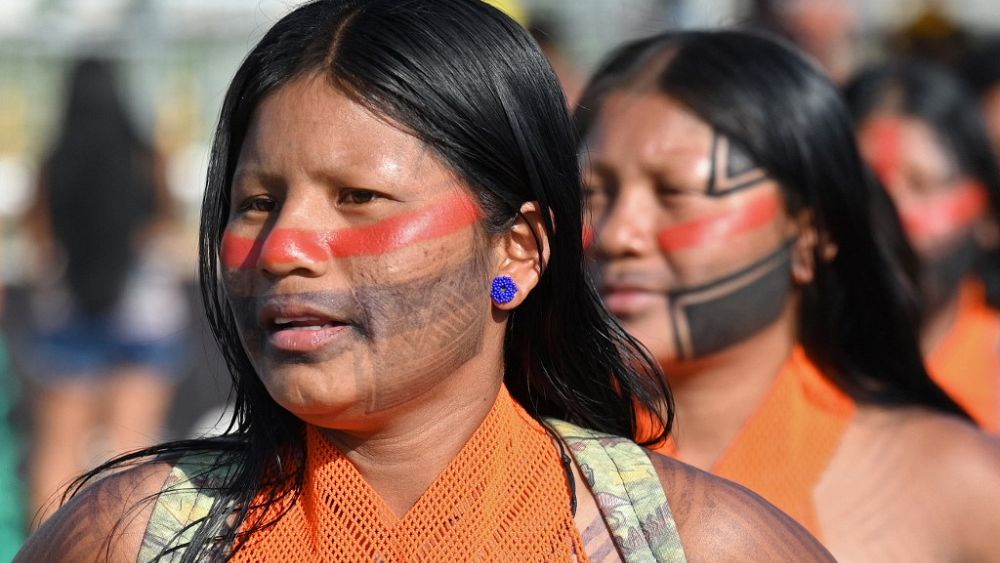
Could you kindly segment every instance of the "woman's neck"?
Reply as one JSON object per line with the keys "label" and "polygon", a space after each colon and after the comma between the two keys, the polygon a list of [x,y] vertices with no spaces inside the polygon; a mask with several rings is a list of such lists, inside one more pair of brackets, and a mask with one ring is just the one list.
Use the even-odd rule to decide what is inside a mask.
{"label": "woman's neck", "polygon": [[460,369],[464,374],[447,378],[428,392],[378,416],[380,422],[374,431],[352,432],[324,429],[323,434],[351,460],[365,480],[393,513],[400,517],[406,514],[445,468],[458,454],[486,417],[495,403],[502,383],[502,373],[467,364]]}
{"label": "woman's neck", "polygon": [[676,422],[672,434],[682,460],[702,469],[709,470],[738,435],[768,393],[777,375],[788,358],[795,345],[796,308],[790,304],[776,322],[756,335],[717,354],[692,361],[663,366],[675,401]]}

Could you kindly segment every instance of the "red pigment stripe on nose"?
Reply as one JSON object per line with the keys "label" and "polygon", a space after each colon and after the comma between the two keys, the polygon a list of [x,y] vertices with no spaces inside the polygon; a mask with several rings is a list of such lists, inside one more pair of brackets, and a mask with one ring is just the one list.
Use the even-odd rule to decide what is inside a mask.
{"label": "red pigment stripe on nose", "polygon": [[924,201],[908,204],[900,209],[900,216],[907,233],[911,239],[926,239],[948,234],[969,226],[986,213],[988,205],[988,197],[985,188],[979,182],[967,181],[955,189],[935,196]]}
{"label": "red pigment stripe on nose", "polygon": [[326,231],[295,229],[277,229],[267,233],[265,240],[241,237],[228,232],[223,236],[220,259],[227,268],[255,268],[261,257],[277,264],[302,260],[319,261],[336,258],[383,254],[417,243],[449,235],[469,226],[479,219],[478,208],[470,197],[463,194],[444,199],[423,209],[394,216],[370,225]]}
{"label": "red pigment stripe on nose", "polygon": [[774,192],[766,195],[757,197],[741,208],[730,212],[722,213],[690,221],[663,229],[658,234],[658,241],[661,249],[666,252],[683,250],[713,242],[721,242],[760,227],[774,220],[783,208],[782,200]]}

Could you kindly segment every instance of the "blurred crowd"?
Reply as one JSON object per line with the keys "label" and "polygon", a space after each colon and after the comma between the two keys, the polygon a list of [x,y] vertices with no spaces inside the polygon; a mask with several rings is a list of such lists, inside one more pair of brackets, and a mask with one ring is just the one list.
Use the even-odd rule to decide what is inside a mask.
{"label": "blurred crowd", "polygon": [[[222,88],[238,61],[235,57],[263,26],[253,19],[281,16],[281,6],[247,14],[237,33],[204,23],[184,42],[167,26],[160,44],[132,51],[136,13],[155,18],[154,2],[108,2],[107,11],[116,15],[103,29],[100,41],[74,40],[39,52],[38,40],[4,27],[0,34],[0,200],[4,341],[0,341],[0,486],[7,494],[0,496],[0,561],[12,555],[27,532],[58,506],[60,491],[77,475],[111,455],[161,441],[215,431],[224,421],[228,380],[202,321],[196,283],[198,201],[207,164],[206,149]],[[853,88],[864,147],[884,184],[900,199],[954,180],[954,163],[966,158],[959,143],[940,144],[944,124],[917,115],[917,123],[889,123],[890,110],[924,91],[875,87],[879,80],[925,86],[927,93],[945,83],[978,103],[996,154],[1000,158],[1000,19],[972,24],[977,3],[826,0],[752,0],[702,3],[691,0],[633,0],[617,2],[564,0],[498,0],[493,2],[524,24],[548,54],[572,106],[599,56],[621,41],[673,27],[729,25],[762,29],[790,39],[813,57],[837,83]],[[960,285],[972,265],[951,261],[937,269],[944,294]],[[872,65],[904,60],[925,62],[913,79],[865,70]],[[981,280],[993,297],[1000,268],[983,268]],[[32,2],[22,3],[41,17],[56,18]],[[923,152],[903,156],[901,147],[923,144]],[[71,10],[72,2],[54,2],[47,10]],[[926,348],[932,350],[942,336],[927,335]],[[894,150],[883,147],[889,135]],[[980,238],[1000,237],[987,231]]]}

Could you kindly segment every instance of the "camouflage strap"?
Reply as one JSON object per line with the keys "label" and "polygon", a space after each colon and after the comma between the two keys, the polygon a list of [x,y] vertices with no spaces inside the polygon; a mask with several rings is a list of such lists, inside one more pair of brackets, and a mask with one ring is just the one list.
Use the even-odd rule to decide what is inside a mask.
{"label": "camouflage strap", "polygon": [[137,560],[141,563],[152,561],[165,562],[179,562],[185,550],[182,546],[190,542],[199,529],[199,521],[208,516],[216,500],[212,493],[226,477],[229,468],[215,466],[219,454],[206,452],[186,455],[176,462],[161,491],[149,520]]}
{"label": "camouflage strap", "polygon": [[630,440],[581,428],[569,423],[554,419],[546,419],[547,423],[564,439],[588,483],[601,512],[621,553],[627,562],[681,563],[686,561],[678,530],[656,471],[644,450]]}

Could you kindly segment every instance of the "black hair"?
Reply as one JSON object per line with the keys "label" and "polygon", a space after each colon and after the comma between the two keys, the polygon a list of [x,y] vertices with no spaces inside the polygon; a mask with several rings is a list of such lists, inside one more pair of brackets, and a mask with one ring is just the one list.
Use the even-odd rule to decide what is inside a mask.
{"label": "black hair", "polygon": [[969,52],[958,67],[962,77],[976,95],[981,96],[987,93],[990,89],[1000,85],[1000,38],[995,37],[978,45]]}
{"label": "black hair", "polygon": [[[928,376],[919,350],[917,331],[919,312],[916,292],[910,280],[916,263],[888,197],[861,161],[850,118],[838,92],[822,71],[786,42],[753,33],[726,30],[667,33],[626,44],[602,63],[580,101],[575,116],[580,139],[586,136],[610,93],[632,87],[661,94],[681,103],[719,133],[740,144],[780,185],[790,212],[809,209],[822,240],[833,242],[839,250],[833,259],[825,259],[816,248],[814,281],[803,288],[797,336],[807,353],[833,383],[858,401],[883,405],[922,405],[944,412],[967,416]],[[892,220],[875,223],[874,207],[884,208]]]}
{"label": "black hair", "polygon": [[[217,462],[234,470],[218,492],[221,499],[185,549],[184,561],[221,556],[244,538],[270,523],[248,518],[252,508],[279,502],[284,494],[298,494],[304,477],[304,423],[273,401],[255,372],[237,336],[235,321],[219,278],[219,245],[228,218],[230,189],[239,152],[255,110],[266,96],[300,77],[321,76],[331,85],[422,140],[469,185],[482,207],[486,233],[498,234],[511,226],[524,202],[538,201],[552,252],[537,286],[509,318],[505,338],[505,382],[513,397],[535,416],[552,416],[608,433],[631,437],[637,432],[638,407],[667,414],[650,442],[664,440],[672,419],[672,403],[655,363],[606,311],[586,271],[582,250],[582,195],[573,129],[557,78],[526,31],[496,9],[478,0],[319,0],[301,6],[276,23],[242,63],[227,92],[215,137],[202,213],[200,252],[201,287],[211,325],[227,362],[235,386],[235,424],[224,439],[180,442],[152,448],[109,463],[113,465],[139,456],[207,449],[228,450]],[[234,509],[238,523],[215,542],[208,531],[218,529]]]}
{"label": "black hair", "polygon": [[45,210],[49,216],[54,238],[66,258],[66,281],[75,306],[84,313],[99,315],[109,312],[121,297],[128,274],[136,258],[135,238],[153,216],[156,202],[154,183],[155,156],[151,144],[139,133],[118,92],[115,64],[108,60],[88,58],[74,62],[69,76],[65,110],[56,139],[42,165]]}
{"label": "black hair", "polygon": [[[856,122],[860,122],[881,109],[897,114],[916,118],[928,125],[956,163],[962,175],[976,180],[984,186],[988,194],[992,217],[1000,223],[1000,171],[974,94],[947,68],[916,60],[901,60],[866,69],[853,78],[844,90],[845,98]],[[983,252],[977,265],[978,272],[987,282],[989,303],[995,308],[1000,307],[1000,254],[1000,247]]]}

